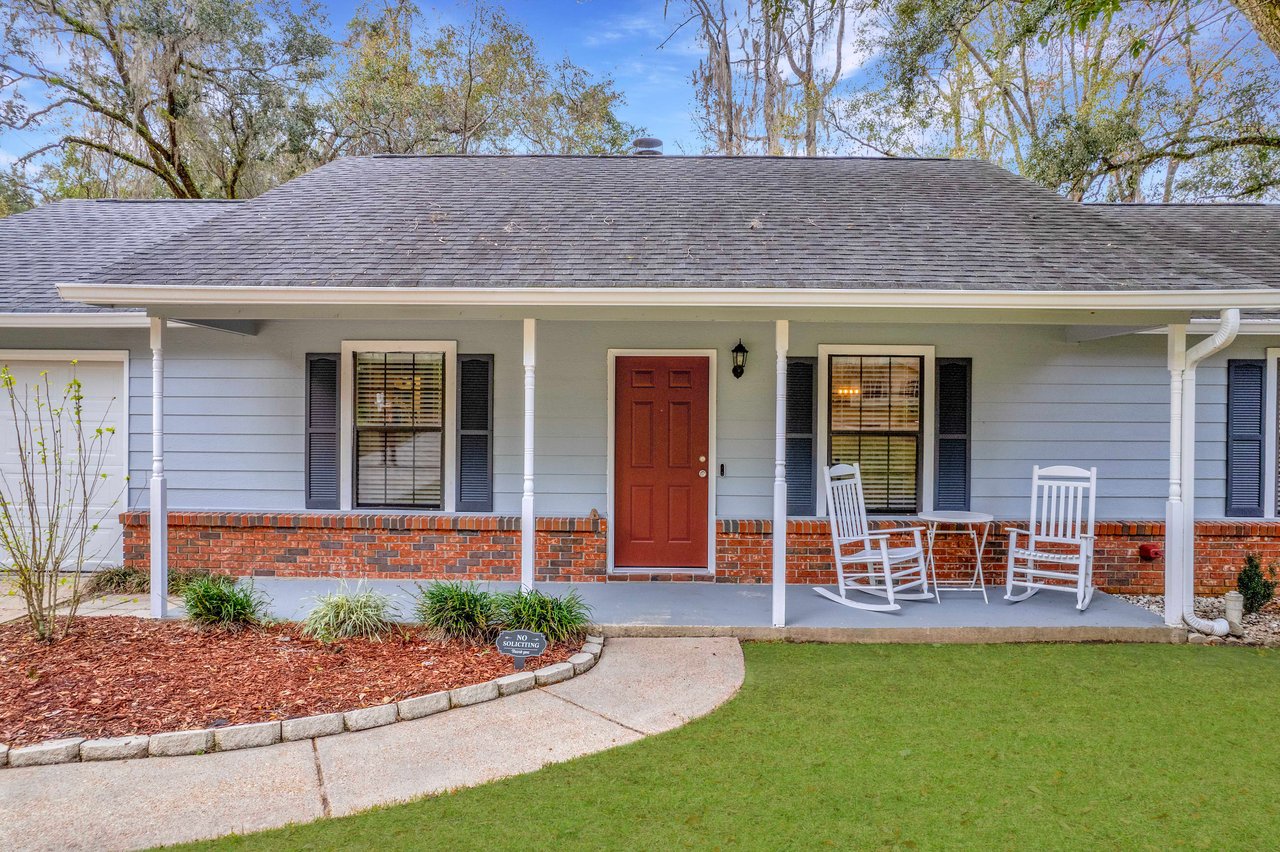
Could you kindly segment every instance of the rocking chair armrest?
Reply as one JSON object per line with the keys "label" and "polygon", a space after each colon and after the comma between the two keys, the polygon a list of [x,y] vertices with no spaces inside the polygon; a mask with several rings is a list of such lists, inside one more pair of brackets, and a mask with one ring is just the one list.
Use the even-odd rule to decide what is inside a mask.
{"label": "rocking chair armrest", "polygon": [[893,536],[908,533],[913,533],[917,534],[927,532],[925,527],[906,527],[887,529],[869,533],[859,539],[876,540],[887,539]]}
{"label": "rocking chair armrest", "polygon": [[1019,528],[1008,528],[1007,531],[1009,534],[1011,540],[1018,535],[1022,535],[1028,537],[1032,536],[1030,530]]}

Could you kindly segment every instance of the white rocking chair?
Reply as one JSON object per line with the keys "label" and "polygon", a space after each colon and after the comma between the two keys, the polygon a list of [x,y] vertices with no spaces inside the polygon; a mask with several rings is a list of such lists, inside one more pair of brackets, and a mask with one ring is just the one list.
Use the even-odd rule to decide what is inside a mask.
{"label": "white rocking chair", "polygon": [[[818,594],[849,607],[873,611],[895,611],[901,609],[898,600],[928,600],[934,597],[928,590],[925,553],[921,538],[922,527],[895,529],[893,533],[913,532],[914,544],[908,547],[889,547],[890,532],[870,532],[868,525],[859,466],[841,464],[824,469],[826,494],[839,596],[822,587],[813,588]],[[848,598],[848,591],[857,591],[885,599],[887,603],[868,603]]]}
{"label": "white rocking chair", "polygon": [[[1029,529],[1010,529],[1005,599],[1014,602],[1025,600],[1043,589],[1076,593],[1076,609],[1083,611],[1089,606],[1094,591],[1092,581],[1096,477],[1096,468],[1085,469],[1071,466],[1034,467],[1033,474]],[[1039,562],[1060,567],[1056,569],[1038,567]],[[1014,585],[1023,586],[1024,592],[1014,595]]]}

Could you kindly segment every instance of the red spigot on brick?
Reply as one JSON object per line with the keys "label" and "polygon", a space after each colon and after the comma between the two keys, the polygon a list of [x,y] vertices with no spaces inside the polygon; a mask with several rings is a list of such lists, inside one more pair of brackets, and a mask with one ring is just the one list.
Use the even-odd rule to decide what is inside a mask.
{"label": "red spigot on brick", "polygon": [[1158,560],[1163,557],[1163,550],[1159,545],[1151,543],[1144,543],[1139,545],[1138,552],[1139,558],[1145,562],[1150,562]]}

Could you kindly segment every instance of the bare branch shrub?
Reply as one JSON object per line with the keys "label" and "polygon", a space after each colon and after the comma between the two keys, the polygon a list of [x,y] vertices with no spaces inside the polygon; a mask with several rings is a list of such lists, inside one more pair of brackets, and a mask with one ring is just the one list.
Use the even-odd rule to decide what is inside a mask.
{"label": "bare branch shrub", "polygon": [[114,511],[115,500],[102,500],[114,489],[124,489],[124,481],[114,481],[105,468],[115,428],[106,425],[110,407],[97,422],[85,423],[83,387],[76,373],[77,361],[71,361],[71,380],[56,391],[45,371],[30,385],[21,384],[6,365],[0,367],[1,405],[8,404],[17,462],[15,471],[0,469],[0,557],[5,560],[23,599],[30,628],[43,641],[54,642],[66,636],[74,620],[82,596],[81,575],[86,565],[104,556],[111,545],[95,536],[107,515]]}

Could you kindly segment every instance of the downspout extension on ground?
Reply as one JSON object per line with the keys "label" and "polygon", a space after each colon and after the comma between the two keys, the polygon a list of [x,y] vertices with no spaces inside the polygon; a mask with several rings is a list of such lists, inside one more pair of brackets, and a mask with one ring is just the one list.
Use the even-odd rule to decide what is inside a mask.
{"label": "downspout extension on ground", "polygon": [[1170,327],[1171,414],[1171,444],[1170,491],[1166,514],[1166,624],[1175,625],[1180,621],[1172,614],[1181,612],[1180,622],[1198,632],[1223,637],[1230,631],[1226,619],[1206,620],[1194,613],[1195,450],[1196,404],[1196,367],[1206,358],[1222,350],[1234,340],[1240,328],[1240,313],[1237,308],[1220,311],[1219,324],[1212,335],[1188,350],[1185,346],[1186,325]]}

